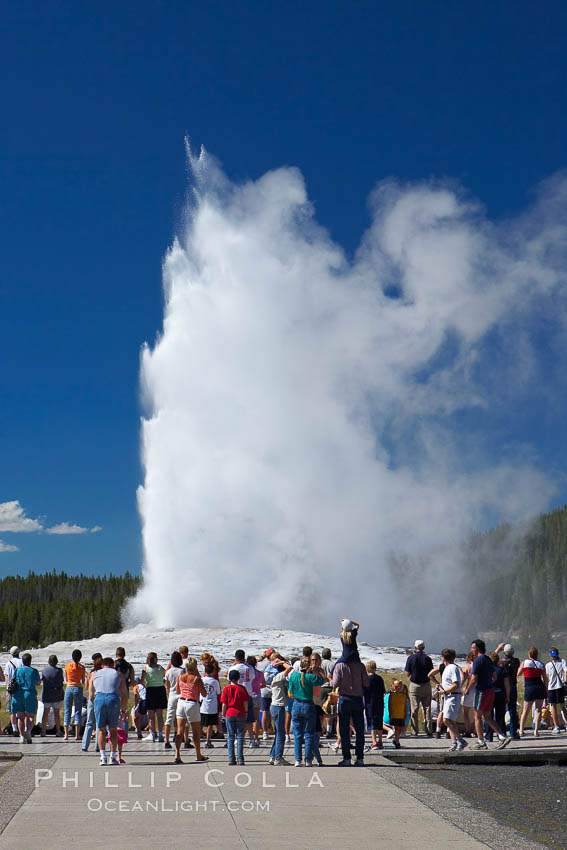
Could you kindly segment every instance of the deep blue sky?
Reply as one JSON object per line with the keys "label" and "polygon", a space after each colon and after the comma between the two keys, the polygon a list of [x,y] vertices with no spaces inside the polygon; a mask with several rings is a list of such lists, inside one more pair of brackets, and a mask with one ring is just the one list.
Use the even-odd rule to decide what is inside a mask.
{"label": "deep blue sky", "polygon": [[46,526],[64,522],[103,526],[102,533],[89,535],[0,534],[5,543],[17,544],[21,551],[0,553],[0,574],[57,568],[101,572],[139,569],[140,545],[134,492],[141,479],[138,444],[139,408],[137,387],[139,348],[145,340],[153,340],[161,322],[161,260],[179,222],[187,185],[183,135],[217,155],[232,179],[255,177],[283,163],[301,168],[320,221],[352,253],[368,221],[366,199],[376,181],[392,175],[402,180],[435,177],[455,178],[497,218],[522,209],[540,179],[567,165],[567,8],[564,2],[547,2],[542,8],[527,2],[306,2],[63,2],[5,3],[0,46],[2,85],[0,156],[2,272],[0,295],[0,502],[18,499],[30,517],[45,517]]}

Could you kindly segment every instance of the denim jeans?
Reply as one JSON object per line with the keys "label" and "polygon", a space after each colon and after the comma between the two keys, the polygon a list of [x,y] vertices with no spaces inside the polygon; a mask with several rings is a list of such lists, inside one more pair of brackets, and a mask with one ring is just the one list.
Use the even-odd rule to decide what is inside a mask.
{"label": "denim jeans", "polygon": [[285,706],[275,706],[271,705],[270,711],[275,731],[275,736],[270,753],[270,757],[276,760],[280,760],[283,756],[285,741],[285,719],[286,713]]}
{"label": "denim jeans", "polygon": [[83,697],[83,691],[81,686],[67,686],[64,698],[64,725],[69,727],[71,719],[72,709],[74,706],[74,712],[76,725],[80,727],[81,723],[81,717]]}
{"label": "denim jeans", "polygon": [[350,720],[352,719],[355,730],[356,738],[356,743],[355,747],[357,759],[363,760],[364,756],[364,715],[363,702],[361,697],[339,695],[338,709],[339,727],[341,739],[341,746],[343,759],[351,759],[350,730]]}
{"label": "denim jeans", "polygon": [[87,718],[82,741],[82,749],[86,751],[90,745],[92,734],[96,725],[93,701],[89,699],[87,706]]}
{"label": "denim jeans", "polygon": [[316,714],[315,705],[311,702],[302,702],[296,699],[293,704],[292,713],[292,721],[294,737],[295,761],[301,761],[302,757],[302,748],[304,742],[305,744],[305,761],[311,761],[313,758],[313,744],[316,721]]}
{"label": "denim jeans", "polygon": [[244,741],[246,721],[246,717],[226,717],[226,721],[228,740],[228,751],[229,761],[235,761],[234,741],[236,736],[237,744],[237,762],[244,762]]}

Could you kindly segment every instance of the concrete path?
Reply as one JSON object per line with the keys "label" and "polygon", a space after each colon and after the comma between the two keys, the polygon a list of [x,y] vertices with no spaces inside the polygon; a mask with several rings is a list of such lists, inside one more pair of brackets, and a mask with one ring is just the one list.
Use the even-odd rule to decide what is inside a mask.
{"label": "concrete path", "polygon": [[[21,746],[13,739],[2,739],[1,750],[22,751],[23,759],[0,777],[0,796],[25,773],[24,800],[0,836],[0,847],[15,850],[63,848],[75,841],[77,848],[136,848],[153,840],[169,850],[191,847],[206,850],[228,843],[228,847],[255,850],[318,848],[341,846],[395,850],[417,845],[421,850],[452,848],[467,850],[484,847],[528,849],[539,847],[444,789],[372,752],[366,755],[367,768],[336,768],[339,757],[324,747],[322,751],[325,767],[318,769],[268,766],[268,748],[246,750],[246,767],[228,767],[226,751],[217,740],[206,764],[195,764],[194,751],[181,751],[185,764],[175,767],[171,753],[161,745],[135,741],[127,743],[124,754],[128,764],[117,767],[100,768],[96,753],[82,754],[79,745],[50,738],[34,740],[34,744]],[[410,743],[426,751],[447,747],[447,742],[421,738]],[[292,747],[285,754],[291,761]]]}

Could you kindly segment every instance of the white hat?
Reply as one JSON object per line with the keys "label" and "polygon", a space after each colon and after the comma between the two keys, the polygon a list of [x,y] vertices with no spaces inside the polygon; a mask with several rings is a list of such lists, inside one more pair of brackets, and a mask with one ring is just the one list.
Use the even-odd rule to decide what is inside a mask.
{"label": "white hat", "polygon": [[419,639],[415,640],[414,645],[415,649],[419,650],[425,648],[425,643],[422,639]]}
{"label": "white hat", "polygon": [[16,645],[15,645],[10,648],[10,654],[13,656],[17,656],[20,651],[19,647]]}
{"label": "white hat", "polygon": [[513,656],[514,652],[514,647],[510,644],[508,643],[503,646],[503,651],[506,656]]}
{"label": "white hat", "polygon": [[343,618],[341,621],[341,628],[346,631],[351,631],[353,628],[353,624],[351,620],[349,619]]}

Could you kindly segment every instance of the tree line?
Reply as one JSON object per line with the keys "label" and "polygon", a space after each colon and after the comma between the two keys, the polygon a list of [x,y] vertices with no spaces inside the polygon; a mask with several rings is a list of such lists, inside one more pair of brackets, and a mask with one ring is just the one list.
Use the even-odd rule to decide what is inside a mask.
{"label": "tree line", "polygon": [[119,576],[71,576],[64,572],[38,574],[31,572],[26,576],[10,576],[0,580],[0,646],[8,647],[15,644],[25,648],[44,646],[60,640],[76,641],[122,630],[121,609],[128,598],[135,594],[141,582],[140,578],[127,572]]}

